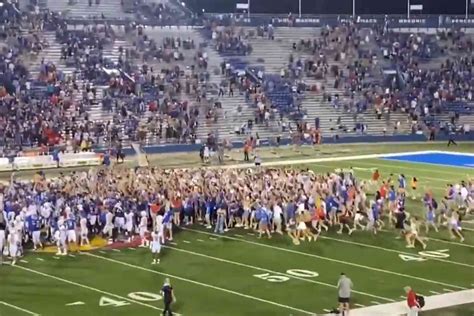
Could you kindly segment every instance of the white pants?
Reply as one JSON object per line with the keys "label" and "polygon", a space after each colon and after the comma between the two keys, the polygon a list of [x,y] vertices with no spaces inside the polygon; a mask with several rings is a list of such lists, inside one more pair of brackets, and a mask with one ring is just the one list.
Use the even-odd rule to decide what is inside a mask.
{"label": "white pants", "polygon": [[161,244],[159,242],[153,241],[151,247],[152,254],[153,253],[160,253],[161,248]]}
{"label": "white pants", "polygon": [[0,257],[2,254],[2,252],[5,245],[5,232],[4,230],[0,230]]}
{"label": "white pants", "polygon": [[112,235],[113,227],[114,226],[110,224],[106,224],[103,229],[103,234]]}
{"label": "white pants", "polygon": [[408,316],[418,316],[418,311],[419,311],[418,307],[411,307],[410,309],[409,307]]}
{"label": "white pants", "polygon": [[123,229],[125,226],[125,218],[121,217],[116,217],[115,220],[115,227],[120,228],[118,229]]}
{"label": "white pants", "polygon": [[89,222],[91,226],[95,226],[97,221],[97,216],[95,215],[91,215],[89,218]]}
{"label": "white pants", "polygon": [[34,245],[37,245],[41,243],[40,237],[41,231],[33,231],[32,234],[32,240]]}
{"label": "white pants", "polygon": [[76,243],[77,240],[76,235],[76,231],[74,230],[68,230],[67,233],[67,239],[69,243]]}

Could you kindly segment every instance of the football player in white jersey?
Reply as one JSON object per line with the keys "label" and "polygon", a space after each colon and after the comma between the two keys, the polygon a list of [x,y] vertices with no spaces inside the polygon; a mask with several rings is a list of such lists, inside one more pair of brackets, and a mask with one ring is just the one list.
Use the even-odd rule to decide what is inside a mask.
{"label": "football player in white jersey", "polygon": [[66,244],[67,236],[67,229],[64,218],[60,217],[57,224],[57,229],[55,232],[55,238],[58,251],[55,255],[67,255],[67,242]]}
{"label": "football player in white jersey", "polygon": [[85,213],[80,219],[80,245],[82,246],[91,244],[90,243],[88,237],[87,216],[86,218]]}
{"label": "football player in white jersey", "polygon": [[158,230],[154,230],[151,234],[152,239],[150,248],[153,255],[153,260],[152,264],[158,264],[160,263],[160,259],[158,258],[161,250],[161,244],[160,240],[162,239],[162,235],[160,231]]}
{"label": "football player in white jersey", "polygon": [[161,244],[164,244],[165,242],[165,237],[164,230],[165,228],[163,222],[163,217],[162,215],[158,215],[157,214],[155,224],[156,222],[155,230],[159,232],[160,236],[160,240]]}
{"label": "football player in white jersey", "polygon": [[146,240],[146,236],[148,224],[148,220],[147,215],[145,211],[142,211],[141,214],[140,222],[139,227],[139,233],[141,240],[141,247],[145,247],[148,246],[148,241]]}
{"label": "football player in white jersey", "polygon": [[134,214],[132,211],[128,210],[127,210],[124,215],[125,217],[125,232],[128,237],[128,242],[131,242],[132,240],[134,228]]}
{"label": "football player in white jersey", "polygon": [[113,232],[114,226],[113,222],[114,214],[109,210],[108,210],[105,217],[105,221],[106,221],[103,229],[103,233],[104,237],[108,237],[109,239],[113,237]]}
{"label": "football player in white jersey", "polygon": [[8,243],[10,257],[12,258],[12,265],[15,265],[19,254],[19,251],[18,247],[20,243],[21,240],[20,235],[21,237],[21,233],[18,229],[17,231],[14,226],[9,230],[9,234],[7,239]]}

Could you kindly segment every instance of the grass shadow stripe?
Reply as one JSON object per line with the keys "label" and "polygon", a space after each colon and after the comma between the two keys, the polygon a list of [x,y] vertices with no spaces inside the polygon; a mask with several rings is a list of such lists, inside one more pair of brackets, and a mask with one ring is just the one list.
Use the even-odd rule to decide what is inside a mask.
{"label": "grass shadow stripe", "polygon": [[[152,305],[135,300],[122,296],[115,294],[102,290],[86,285],[76,282],[72,281],[56,276],[36,270],[17,265],[12,267],[22,270],[48,278],[52,279],[78,287],[113,297],[124,300],[129,302],[147,307],[156,310],[163,311],[163,309],[157,307]],[[178,316],[179,314],[174,313]]]}
{"label": "grass shadow stripe", "polygon": [[[211,256],[204,254],[179,248],[167,246],[163,246],[166,248],[185,253],[206,258],[209,259],[234,265],[248,268],[260,271],[265,272],[276,274],[288,277],[288,278],[302,281],[310,283],[317,284],[333,288],[337,288],[337,286],[335,285],[306,278],[304,278],[288,274],[283,272],[279,272],[265,268],[263,268],[243,263],[216,257]],[[394,300],[392,299],[364,292],[354,290],[351,292],[366,296],[383,300],[390,302],[394,302]]]}
{"label": "grass shadow stripe", "polygon": [[340,260],[332,258],[309,253],[285,248],[269,245],[264,243],[251,241],[246,239],[227,236],[223,236],[202,231],[194,229],[186,228],[181,228],[184,230],[202,234],[210,235],[231,240],[242,242],[258,246],[281,251],[300,255],[310,257],[316,258],[322,260],[338,263],[359,268],[378,272],[387,274],[394,275],[401,277],[425,282],[450,287],[457,289],[465,290],[466,288],[461,286],[450,284],[444,282],[432,280],[415,276],[382,269]]}
{"label": "grass shadow stripe", "polygon": [[83,253],[83,255],[89,256],[95,258],[117,264],[125,266],[131,268],[144,271],[155,274],[193,284],[212,289],[226,293],[231,294],[259,302],[268,304],[290,310],[299,312],[306,315],[314,315],[315,313],[294,307],[263,299],[235,291],[204,283],[175,275],[154,270],[122,261],[111,258],[106,257],[91,253]]}

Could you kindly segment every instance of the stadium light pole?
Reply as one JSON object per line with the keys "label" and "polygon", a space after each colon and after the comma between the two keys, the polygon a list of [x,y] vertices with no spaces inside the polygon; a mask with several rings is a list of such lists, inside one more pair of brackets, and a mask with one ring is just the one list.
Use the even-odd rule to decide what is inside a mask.
{"label": "stadium light pole", "polygon": [[352,13],[353,19],[355,19],[356,11],[356,0],[353,0],[352,3]]}
{"label": "stadium light pole", "polygon": [[466,0],[466,6],[465,10],[466,8],[465,13],[465,19],[467,20],[469,16],[469,0]]}
{"label": "stadium light pole", "polygon": [[248,4],[247,12],[248,14],[248,18],[250,18],[250,0],[248,0],[247,4]]}
{"label": "stadium light pole", "polygon": [[407,18],[410,19],[410,0],[407,0]]}
{"label": "stadium light pole", "polygon": [[302,14],[302,2],[303,1],[299,0],[299,18],[301,18]]}

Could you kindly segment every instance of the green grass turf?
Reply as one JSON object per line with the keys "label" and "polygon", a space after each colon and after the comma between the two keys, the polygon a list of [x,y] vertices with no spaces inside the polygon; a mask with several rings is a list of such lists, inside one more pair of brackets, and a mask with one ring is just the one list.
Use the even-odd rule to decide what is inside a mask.
{"label": "green grass turf", "polygon": [[[175,288],[178,301],[174,306],[177,312],[186,315],[306,315],[305,311],[318,314],[336,306],[337,292],[334,287],[341,272],[345,273],[354,281],[355,289],[353,303],[368,306],[393,300],[400,301],[404,286],[409,285],[423,295],[474,287],[474,231],[465,230],[466,240],[463,244],[450,240],[445,228],[438,233],[430,232],[427,251],[447,250],[448,257],[430,259],[423,261],[403,261],[399,255],[418,257],[421,249],[406,249],[404,241],[395,239],[396,234],[391,228],[374,236],[365,232],[355,232],[353,236],[337,235],[333,229],[315,242],[305,242],[295,247],[286,236],[275,235],[272,239],[257,239],[253,232],[241,229],[233,229],[221,237],[198,225],[175,232],[175,244],[163,249],[161,265],[151,266],[151,255],[148,249],[123,249],[119,252],[110,250],[95,251],[88,255],[77,254],[73,257],[57,257],[50,254],[28,253],[18,267],[0,266],[0,316],[28,315],[28,313],[2,304],[2,301],[42,315],[79,315],[158,315],[163,304],[160,300],[140,301],[128,296],[132,292],[158,293],[165,277],[170,277]],[[378,168],[384,178],[391,173],[419,177],[420,196],[425,187],[432,189],[436,197],[442,195],[446,184],[474,175],[470,169],[436,166],[374,159],[345,162],[330,162],[297,167],[309,167],[319,173],[352,166],[358,177],[369,179],[371,173],[370,168]],[[472,304],[426,312],[422,315],[472,315]],[[417,199],[408,201],[407,208],[411,213],[422,214],[422,203]],[[122,302],[117,306],[98,306],[102,296]],[[295,276],[299,269],[317,272],[318,276]],[[66,304],[78,301],[85,304],[72,306]]]}

